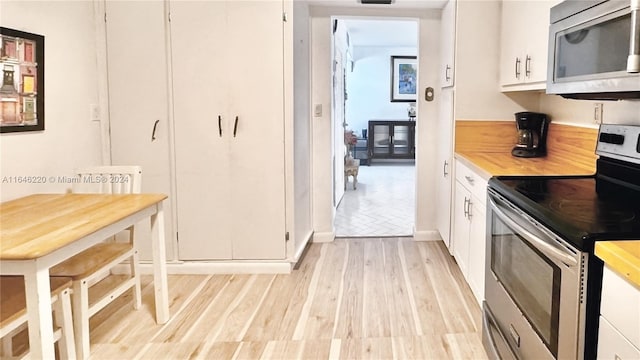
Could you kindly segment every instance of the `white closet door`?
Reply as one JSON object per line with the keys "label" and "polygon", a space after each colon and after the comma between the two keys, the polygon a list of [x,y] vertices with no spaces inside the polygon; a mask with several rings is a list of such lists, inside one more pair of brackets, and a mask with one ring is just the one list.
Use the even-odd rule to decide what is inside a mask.
{"label": "white closet door", "polygon": [[227,32],[226,3],[222,1],[170,1],[171,21],[172,70],[173,76],[176,164],[179,260],[232,259],[232,240],[230,232],[232,187],[237,185],[230,183],[228,146],[232,135],[231,123],[228,114],[228,79],[235,75],[228,69],[234,58],[227,59],[231,53],[226,40]]}
{"label": "white closet door", "polygon": [[284,110],[283,5],[282,1],[229,1],[228,6],[229,41],[223,55],[229,59],[226,70],[230,77],[226,87],[229,91],[229,106],[231,118],[238,117],[236,137],[230,137],[231,169],[231,186],[232,200],[230,204],[234,259],[285,259],[285,195]]}
{"label": "white closet door", "polygon": [[[164,203],[167,245],[167,258],[174,258],[173,252],[175,239],[171,221],[171,194],[169,139],[169,122],[167,60],[165,33],[166,20],[163,1],[106,1],[107,59],[108,68],[111,151],[113,165],[141,165],[143,170],[142,181],[142,191],[169,194],[169,198]],[[150,260],[152,256],[149,242],[142,241],[140,251],[141,259]],[[140,223],[138,236],[146,237],[150,236],[148,223]]]}

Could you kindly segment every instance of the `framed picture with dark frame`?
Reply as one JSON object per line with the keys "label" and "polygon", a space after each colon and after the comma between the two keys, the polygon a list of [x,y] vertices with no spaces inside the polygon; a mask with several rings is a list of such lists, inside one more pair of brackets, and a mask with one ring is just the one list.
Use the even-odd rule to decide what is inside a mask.
{"label": "framed picture with dark frame", "polygon": [[391,56],[390,102],[415,102],[417,98],[417,60],[416,56]]}
{"label": "framed picture with dark frame", "polygon": [[35,131],[43,131],[45,118],[44,108],[44,36],[12,29],[0,27],[0,70],[2,74],[0,86],[0,133]]}

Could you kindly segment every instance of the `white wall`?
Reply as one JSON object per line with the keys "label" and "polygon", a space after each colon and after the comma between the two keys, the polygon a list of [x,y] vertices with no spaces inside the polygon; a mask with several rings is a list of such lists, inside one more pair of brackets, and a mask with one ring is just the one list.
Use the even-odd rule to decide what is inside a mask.
{"label": "white wall", "polygon": [[321,114],[312,116],[312,171],[313,175],[312,184],[312,190],[314,242],[333,240],[334,235],[333,226],[332,184],[333,180],[332,173],[332,163],[331,112],[331,20],[329,15],[323,16],[312,16],[311,21],[311,69],[312,77],[311,90],[312,108],[321,107]]}
{"label": "white wall", "polygon": [[309,237],[312,231],[311,186],[311,137],[310,74],[310,26],[308,4],[300,2],[294,2],[294,65],[294,120],[293,124],[294,130],[294,202],[295,248],[298,249]]}
{"label": "white wall", "polygon": [[362,129],[368,129],[368,120],[408,120],[407,109],[409,103],[403,102],[390,102],[390,59],[392,55],[417,56],[417,47],[413,47],[355,46],[354,51],[356,60],[353,71],[347,74],[347,91],[348,99],[346,103],[346,120],[349,129],[353,130],[360,136]]}
{"label": "white wall", "polygon": [[[415,240],[439,240],[436,221],[437,204],[436,197],[436,176],[441,170],[437,157],[438,135],[438,119],[440,106],[439,102],[441,93],[439,87],[440,81],[440,48],[441,30],[440,11],[426,13],[420,18],[419,25],[420,36],[418,45],[420,58],[418,80],[419,88],[418,93],[416,131],[416,182],[415,186],[416,204],[414,236]],[[426,86],[435,88],[434,101],[427,102],[424,95]]]}
{"label": "white wall", "polygon": [[594,127],[598,126],[594,121],[594,103],[603,103],[603,117],[604,123],[617,124],[640,125],[640,101],[602,101],[580,100],[565,99],[557,95],[548,95],[544,94],[540,96],[540,111],[551,116],[552,122],[577,125],[579,126]]}
{"label": "white wall", "polygon": [[4,1],[0,3],[0,22],[2,26],[45,36],[45,130],[41,132],[7,133],[0,135],[0,178],[23,176],[43,176],[47,179],[45,184],[10,183],[6,181],[2,183],[0,197],[3,201],[34,193],[63,192],[71,186],[57,181],[57,176],[70,176],[77,167],[101,164],[100,122],[89,121],[89,104],[98,104],[98,76],[96,60],[94,9],[91,1]]}

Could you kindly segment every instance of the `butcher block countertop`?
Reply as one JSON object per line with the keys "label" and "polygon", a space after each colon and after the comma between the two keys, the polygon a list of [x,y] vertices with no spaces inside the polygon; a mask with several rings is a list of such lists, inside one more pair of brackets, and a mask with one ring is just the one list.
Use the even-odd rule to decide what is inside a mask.
{"label": "butcher block countertop", "polygon": [[604,261],[606,265],[640,289],[640,240],[634,241],[602,241],[596,242],[595,249],[595,254]]}
{"label": "butcher block countertop", "polygon": [[516,130],[514,121],[471,121],[457,120],[456,124],[455,141],[455,156],[457,160],[472,168],[481,176],[488,180],[491,176],[508,175],[590,175],[595,173],[595,164],[596,160],[595,149],[597,134],[597,129],[579,127],[550,123],[547,142],[547,156],[536,158],[520,158],[512,156],[511,152],[516,140]]}
{"label": "butcher block countertop", "polygon": [[578,165],[564,159],[552,158],[545,157],[539,158],[518,158],[513,156],[509,153],[480,153],[456,152],[455,158],[475,170],[479,175],[488,180],[491,176],[506,175],[590,175],[595,172],[590,168]]}

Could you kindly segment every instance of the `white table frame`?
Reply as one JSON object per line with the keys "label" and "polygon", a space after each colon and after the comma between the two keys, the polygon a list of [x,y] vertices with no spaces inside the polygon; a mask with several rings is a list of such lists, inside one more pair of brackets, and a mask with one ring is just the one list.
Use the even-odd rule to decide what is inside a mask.
{"label": "white table frame", "polygon": [[23,275],[25,279],[25,287],[29,329],[30,357],[36,359],[54,359],[54,338],[49,273],[50,268],[80,252],[148,218],[150,219],[153,257],[153,269],[155,297],[156,323],[165,324],[170,319],[167,282],[164,216],[162,200],[130,215],[95,232],[39,258],[27,260],[0,260],[0,275]]}

